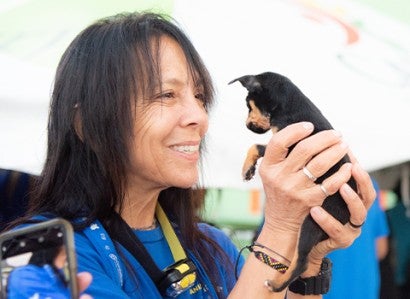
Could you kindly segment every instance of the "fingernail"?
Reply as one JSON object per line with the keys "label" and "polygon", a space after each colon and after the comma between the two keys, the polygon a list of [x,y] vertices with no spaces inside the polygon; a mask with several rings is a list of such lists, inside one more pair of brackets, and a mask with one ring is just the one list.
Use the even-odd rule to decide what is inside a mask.
{"label": "fingernail", "polygon": [[318,218],[322,219],[324,216],[324,214],[322,208],[318,206],[316,206],[311,208],[311,213],[317,217]]}
{"label": "fingernail", "polygon": [[342,191],[349,195],[352,194],[353,191],[352,191],[351,187],[347,184],[346,183],[341,186]]}
{"label": "fingernail", "polygon": [[307,130],[312,130],[314,126],[313,125],[311,122],[303,122],[303,127]]}
{"label": "fingernail", "polygon": [[348,147],[348,143],[344,141],[343,140],[340,144],[340,147],[343,149]]}

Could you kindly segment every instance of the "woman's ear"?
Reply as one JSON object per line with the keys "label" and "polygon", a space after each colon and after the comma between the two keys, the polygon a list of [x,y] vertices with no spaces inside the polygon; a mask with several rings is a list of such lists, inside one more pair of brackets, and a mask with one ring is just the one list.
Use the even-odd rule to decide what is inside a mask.
{"label": "woman's ear", "polygon": [[83,135],[82,124],[82,120],[80,114],[80,108],[78,102],[74,107],[75,111],[74,114],[74,118],[73,123],[74,129],[78,137],[82,142],[83,140]]}

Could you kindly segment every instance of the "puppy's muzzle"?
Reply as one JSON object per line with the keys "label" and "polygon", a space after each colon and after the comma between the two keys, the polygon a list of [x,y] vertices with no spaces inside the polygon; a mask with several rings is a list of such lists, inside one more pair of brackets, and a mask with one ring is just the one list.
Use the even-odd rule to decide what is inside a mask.
{"label": "puppy's muzzle", "polygon": [[263,128],[259,126],[252,122],[248,122],[246,125],[249,130],[253,131],[253,132],[258,134],[262,134],[268,131],[270,129]]}

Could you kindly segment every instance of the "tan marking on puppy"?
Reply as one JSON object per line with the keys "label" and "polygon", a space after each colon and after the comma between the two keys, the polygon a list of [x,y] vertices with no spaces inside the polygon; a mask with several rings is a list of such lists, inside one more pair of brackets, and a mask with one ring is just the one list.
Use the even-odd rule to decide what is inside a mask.
{"label": "tan marking on puppy", "polygon": [[247,153],[247,155],[242,168],[242,175],[243,179],[248,180],[253,176],[255,167],[256,164],[258,159],[261,158],[261,157],[257,148],[256,144],[250,147]]}
{"label": "tan marking on puppy", "polygon": [[255,105],[254,100],[249,100],[249,105],[251,109],[250,109],[246,123],[247,125],[251,123],[255,126],[256,126],[265,130],[269,130],[270,126],[270,124],[269,117],[262,114],[260,110]]}

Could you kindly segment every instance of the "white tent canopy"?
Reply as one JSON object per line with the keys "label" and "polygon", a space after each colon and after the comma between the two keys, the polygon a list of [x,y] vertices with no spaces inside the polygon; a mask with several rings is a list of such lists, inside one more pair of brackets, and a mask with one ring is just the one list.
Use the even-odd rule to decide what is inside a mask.
{"label": "white tent canopy", "polygon": [[[268,142],[270,134],[260,136],[248,131],[244,125],[247,111],[245,100],[246,90],[238,84],[226,85],[230,80],[243,75],[271,71],[282,73],[294,81],[311,100],[315,102],[336,128],[340,130],[363,166],[370,171],[375,170],[410,160],[410,128],[406,122],[410,107],[410,26],[349,1],[270,1],[266,0],[242,1],[203,1],[175,0],[172,15],[190,36],[211,72],[217,87],[217,103],[211,113],[207,145],[208,151],[205,157],[203,183],[209,187],[225,187],[246,188],[259,186],[258,178],[248,183],[242,182],[241,173],[242,162],[249,146],[256,142]],[[45,151],[46,123],[49,95],[57,59],[42,65],[24,57],[16,57],[0,50],[0,124],[2,131],[0,142],[0,167],[17,169],[37,173],[41,170]],[[70,29],[60,49],[60,54],[78,28],[78,23]],[[52,23],[42,29],[53,30]]]}

